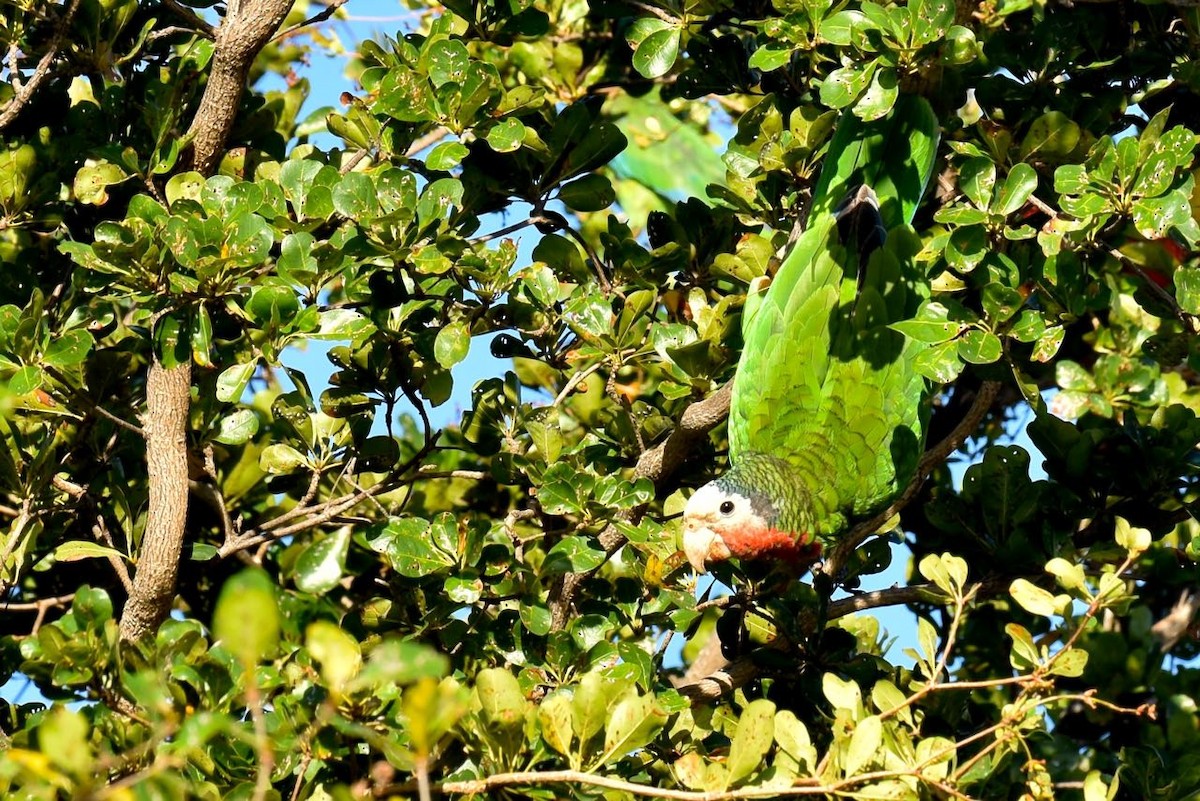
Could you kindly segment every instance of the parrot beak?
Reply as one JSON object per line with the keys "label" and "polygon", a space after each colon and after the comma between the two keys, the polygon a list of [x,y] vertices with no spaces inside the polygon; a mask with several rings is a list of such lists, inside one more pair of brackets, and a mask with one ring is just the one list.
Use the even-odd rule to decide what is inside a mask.
{"label": "parrot beak", "polygon": [[685,530],[683,536],[683,549],[689,563],[700,575],[706,572],[706,563],[711,556],[728,558],[729,554],[727,547],[716,532],[694,520],[689,520],[685,525]]}

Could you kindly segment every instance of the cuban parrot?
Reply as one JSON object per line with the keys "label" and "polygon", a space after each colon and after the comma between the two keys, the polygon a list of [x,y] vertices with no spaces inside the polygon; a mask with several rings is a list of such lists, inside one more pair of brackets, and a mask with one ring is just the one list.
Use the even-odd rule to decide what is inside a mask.
{"label": "cuban parrot", "polygon": [[912,258],[921,245],[908,227],[931,176],[938,142],[937,119],[923,98],[902,95],[888,117],[864,123],[847,112],[840,120],[814,192],[809,221],[764,294],[752,283],[743,314],[744,346],[734,378],[728,428],[731,469],[696,492],[685,506],[683,544],[688,561],[698,572],[729,557],[783,564],[798,572],[818,557],[820,550],[857,521],[884,508],[911,479],[923,449],[930,388],[913,364],[921,346],[888,326],[914,316],[929,289]]}

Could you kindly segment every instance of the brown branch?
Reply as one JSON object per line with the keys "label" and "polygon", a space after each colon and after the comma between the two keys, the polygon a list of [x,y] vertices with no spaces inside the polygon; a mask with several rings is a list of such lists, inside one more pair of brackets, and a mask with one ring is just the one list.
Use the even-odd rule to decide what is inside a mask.
{"label": "brown branch", "polygon": [[989,410],[1000,388],[999,382],[987,381],[981,385],[970,409],[956,427],[940,442],[922,456],[913,477],[900,495],[886,508],[871,518],[856,525],[844,536],[839,539],[822,568],[823,572],[837,580],[849,557],[859,545],[878,531],[885,523],[902,510],[915,498],[928,475],[962,445],[977,428]]}
{"label": "brown branch", "polygon": [[160,0],[161,4],[182,18],[202,36],[207,39],[211,40],[215,38],[215,34],[213,26],[198,15],[192,10],[182,5],[175,0]]}
{"label": "brown branch", "polygon": [[[919,770],[866,772],[828,783],[817,777],[797,778],[791,787],[750,786],[724,791],[692,791],[651,786],[608,776],[572,770],[500,773],[473,780],[449,781],[433,784],[432,788],[445,795],[491,795],[493,791],[505,787],[537,787],[554,784],[576,785],[610,789],[637,796],[678,801],[736,801],[743,799],[842,795],[861,785],[888,779],[912,777],[959,797],[964,797],[933,777],[924,776]],[[415,781],[378,788],[376,795],[389,795],[399,793],[412,793],[416,788]]]}
{"label": "brown branch", "polygon": [[40,612],[46,609],[69,605],[75,597],[75,593],[70,593],[65,595],[28,602],[8,603],[0,604],[0,609],[6,612]]}
{"label": "brown branch", "polygon": [[236,118],[251,66],[256,56],[269,41],[292,7],[294,0],[241,0],[240,4],[230,2],[227,16],[216,31],[211,67],[205,92],[186,136],[189,141],[188,152],[182,160],[185,165],[206,175],[212,174],[219,163]]}
{"label": "brown branch", "polygon": [[[284,515],[268,521],[258,528],[248,530],[232,540],[226,540],[218,550],[218,556],[222,559],[241,551],[316,527],[332,520],[363,501],[396,489],[405,484],[404,480],[384,480],[377,484],[300,510],[294,509]],[[297,521],[285,526],[279,524],[292,520]]]}
{"label": "brown branch", "polygon": [[142,428],[129,422],[104,408],[83,391],[73,386],[71,382],[59,371],[55,367],[47,365],[43,369],[53,378],[61,384],[72,397],[79,402],[88,410],[124,429],[139,436],[145,436]]}
{"label": "brown branch", "polygon": [[334,15],[339,8],[346,4],[350,0],[329,0],[328,5],[321,11],[311,17],[284,30],[274,36],[271,41],[273,42],[287,37],[299,30],[325,21]]}
{"label": "brown branch", "polygon": [[149,490],[147,518],[133,583],[133,590],[126,604],[120,623],[121,637],[126,640],[137,640],[153,633],[169,611],[174,595],[176,577],[184,539],[189,493],[188,460],[186,443],[191,379],[190,360],[167,369],[156,358],[149,368],[147,379],[147,410],[143,423],[145,432]]}
{"label": "brown branch", "polygon": [[[28,81],[18,88],[16,95],[0,110],[0,132],[5,129],[28,103],[41,84],[49,77],[51,65],[79,7],[81,0],[71,0],[66,12],[58,24],[45,52]],[[13,77],[15,83],[20,79],[15,71]]]}
{"label": "brown branch", "polygon": [[[825,620],[834,620],[854,613],[876,608],[917,603],[946,604],[952,599],[932,583],[906,586],[897,586],[858,594],[831,602],[826,609]],[[715,670],[704,677],[679,686],[678,691],[695,702],[705,702],[718,700],[758,676],[757,668],[749,657],[742,657]],[[973,587],[974,597],[989,597],[1005,595],[1014,576],[988,578]],[[702,648],[701,656],[708,654],[710,642],[716,642],[719,653],[719,642],[714,635]],[[1026,578],[1039,584],[1049,580],[1044,575]],[[731,599],[714,599],[713,606],[721,606],[720,601],[730,602]]]}
{"label": "brown branch", "polygon": [[[705,399],[690,404],[685,410],[678,425],[663,442],[641,454],[634,471],[635,479],[650,479],[659,489],[681,464],[691,449],[728,416],[732,387],[732,381]],[[566,573],[551,588],[549,598],[553,630],[562,630],[569,620],[573,597],[580,584],[595,571],[582,573]],[[600,545],[610,555],[625,544],[626,538],[615,524],[608,524],[599,536]],[[617,517],[619,522],[636,523],[645,513],[645,505],[620,512]]]}

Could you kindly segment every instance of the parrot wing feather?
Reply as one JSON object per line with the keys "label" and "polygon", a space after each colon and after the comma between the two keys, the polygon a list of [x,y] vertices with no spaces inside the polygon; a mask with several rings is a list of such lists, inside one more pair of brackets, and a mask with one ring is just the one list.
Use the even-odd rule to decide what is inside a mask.
{"label": "parrot wing feather", "polygon": [[875,190],[879,212],[869,205],[866,212],[887,231],[910,223],[932,172],[938,137],[937,121],[924,99],[904,96],[888,118],[865,123],[847,113],[840,122],[816,187],[807,225],[745,327],[745,344],[734,383],[729,429],[731,460],[753,450],[788,460],[812,501],[812,521],[821,533],[836,533],[848,515],[864,515],[888,500],[912,472],[919,457],[927,411],[927,382],[911,367],[918,346],[887,326],[913,316],[928,288],[912,263],[919,242],[901,227],[861,265],[857,246],[864,237],[851,235],[843,244],[838,217],[864,212],[851,201],[849,209],[838,210],[838,203],[862,184]]}

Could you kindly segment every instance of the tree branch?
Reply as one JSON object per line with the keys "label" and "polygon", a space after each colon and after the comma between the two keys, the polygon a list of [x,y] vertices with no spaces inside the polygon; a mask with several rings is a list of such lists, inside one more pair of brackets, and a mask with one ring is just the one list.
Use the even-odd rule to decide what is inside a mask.
{"label": "tree branch", "polygon": [[143,423],[145,433],[149,491],[147,518],[131,594],[126,604],[120,623],[121,638],[129,641],[141,639],[153,633],[169,611],[174,595],[176,577],[184,539],[189,493],[187,446],[186,440],[190,397],[191,368],[189,360],[167,369],[156,358],[149,367],[147,379],[147,410]]}
{"label": "tree branch", "polygon": [[[681,464],[693,447],[728,416],[732,387],[731,381],[705,399],[690,404],[685,410],[678,425],[663,442],[643,453],[639,458],[634,473],[635,479],[650,479],[659,489]],[[568,622],[574,595],[579,585],[596,571],[564,574],[551,589],[549,596],[553,630],[562,630]],[[599,535],[600,544],[609,556],[625,544],[626,539],[614,522],[610,523]],[[622,512],[616,517],[619,522],[636,523],[644,515],[646,506],[642,505]]]}
{"label": "tree branch", "polygon": [[319,23],[327,20],[333,16],[339,8],[346,4],[350,0],[328,0],[328,5],[321,11],[309,18],[280,32],[273,37],[271,41],[275,41],[283,39],[289,36],[299,30]]}
{"label": "tree branch", "polygon": [[237,115],[251,65],[259,52],[269,41],[292,7],[294,0],[244,0],[239,4],[230,3],[228,15],[216,31],[212,65],[203,97],[187,134],[189,152],[182,161],[207,176],[215,171]]}
{"label": "tree branch", "polygon": [[[906,586],[897,586],[858,594],[831,602],[826,611],[826,620],[832,620],[869,609],[918,603],[946,604],[953,599],[932,583]],[[699,679],[676,687],[680,693],[696,702],[706,702],[718,700],[758,676],[758,669],[751,657],[740,657]],[[973,597],[984,598],[1006,594],[1014,576],[988,578],[973,587]],[[1038,584],[1048,581],[1048,576],[1021,576]],[[708,650],[707,642],[701,654]],[[710,640],[719,642],[714,635]]]}
{"label": "tree branch", "polygon": [[[0,131],[2,131],[14,120],[43,82],[49,77],[51,64],[56,55],[64,37],[71,24],[80,4],[80,0],[71,0],[65,14],[59,22],[45,52],[28,81],[18,88],[16,95],[0,110]],[[19,80],[19,76],[14,70],[13,75],[14,84]]]}

